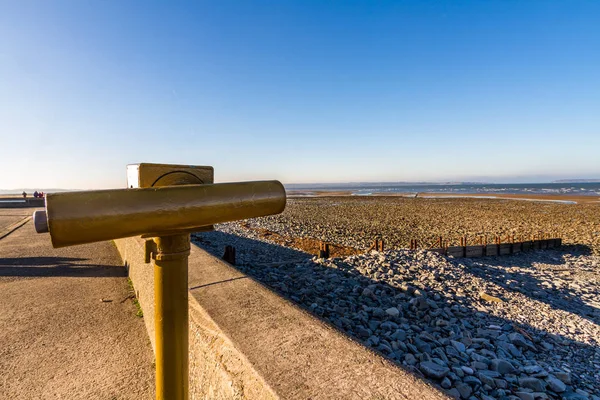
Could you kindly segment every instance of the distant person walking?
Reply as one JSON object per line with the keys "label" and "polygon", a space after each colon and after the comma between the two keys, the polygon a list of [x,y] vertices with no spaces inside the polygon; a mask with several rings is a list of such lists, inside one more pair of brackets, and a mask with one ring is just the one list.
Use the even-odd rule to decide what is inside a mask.
{"label": "distant person walking", "polygon": [[37,189],[33,194],[34,198],[38,198],[38,194]]}
{"label": "distant person walking", "polygon": [[23,198],[26,198],[27,196],[27,194],[24,190],[22,193]]}

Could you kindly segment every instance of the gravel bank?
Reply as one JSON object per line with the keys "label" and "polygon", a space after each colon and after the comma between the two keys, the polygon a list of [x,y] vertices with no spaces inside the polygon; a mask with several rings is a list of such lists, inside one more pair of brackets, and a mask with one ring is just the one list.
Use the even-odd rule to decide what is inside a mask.
{"label": "gravel bank", "polygon": [[376,237],[382,237],[389,248],[408,248],[411,239],[418,239],[421,244],[431,245],[440,235],[458,244],[461,236],[466,235],[473,241],[486,234],[491,244],[495,235],[506,236],[512,234],[529,236],[541,232],[557,232],[563,239],[563,243],[585,245],[600,255],[600,204],[564,204],[506,200],[474,199],[410,199],[398,197],[348,197],[289,199],[285,212],[280,215],[251,220],[252,226],[268,229],[283,235],[298,237],[311,237],[361,249],[367,249]]}
{"label": "gravel bank", "polygon": [[[299,250],[281,246],[245,223],[220,224],[217,231],[195,235],[196,243],[220,257],[226,244],[236,247],[238,268],[327,321],[358,341],[429,380],[458,399],[600,399],[600,256],[590,254],[589,248],[568,246],[560,249],[477,259],[453,259],[425,251],[394,250],[323,260]],[[305,235],[357,247],[370,245],[372,230],[382,231],[387,242],[398,243],[416,232],[441,231],[455,225],[467,231],[467,222],[456,222],[473,213],[467,220],[481,227],[490,227],[503,222],[505,226],[535,227],[533,216],[553,213],[536,221],[566,221],[564,231],[569,232],[569,226],[588,231],[572,233],[566,243],[590,236],[594,228],[585,218],[597,219],[590,210],[561,208],[582,206],[495,201],[501,212],[476,199],[445,219],[439,212],[452,207],[445,201],[430,200],[429,211],[405,218],[406,209],[415,206],[400,200],[390,214],[378,214],[389,200],[300,199],[291,201],[287,211],[281,216],[250,221],[250,226],[266,228],[285,235]],[[404,219],[403,229],[384,229],[386,221]],[[513,207],[526,209],[529,215],[520,215],[512,210],[504,221],[500,215]],[[429,229],[417,224],[417,220],[441,223]],[[478,220],[487,214],[494,222]],[[568,216],[580,220],[569,225]],[[590,240],[588,246],[595,246],[597,242]]]}

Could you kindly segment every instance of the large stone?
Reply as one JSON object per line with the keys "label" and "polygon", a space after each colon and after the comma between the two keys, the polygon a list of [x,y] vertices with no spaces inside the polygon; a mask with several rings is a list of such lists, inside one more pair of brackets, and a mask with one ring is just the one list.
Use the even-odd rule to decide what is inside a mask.
{"label": "large stone", "polygon": [[484,375],[491,378],[499,378],[501,374],[496,371],[486,370],[483,371],[479,371],[477,375],[479,378],[483,380],[482,377]]}
{"label": "large stone", "polygon": [[369,286],[362,291],[362,296],[366,296],[369,297],[374,295],[374,293],[373,291]]}
{"label": "large stone", "polygon": [[474,369],[481,370],[486,370],[488,369],[488,365],[485,363],[477,361],[473,362],[472,361],[471,365]]}
{"label": "large stone", "polygon": [[440,365],[434,362],[430,361],[420,362],[419,368],[425,375],[431,378],[436,379],[442,379],[450,372],[449,368]]}
{"label": "large stone", "polygon": [[380,321],[374,320],[375,319],[371,320],[370,320],[368,324],[369,329],[373,330],[371,331],[375,331],[379,328],[380,324]]}
{"label": "large stone", "polygon": [[571,378],[570,373],[560,371],[562,372],[556,372],[554,375],[560,380],[564,383],[568,385],[569,384],[571,384]]}
{"label": "large stone", "polygon": [[527,374],[534,374],[539,373],[543,371],[543,368],[538,365],[526,365],[528,366],[524,366],[523,369]]}
{"label": "large stone", "polygon": [[456,399],[460,399],[461,397],[461,395],[459,391],[455,388],[451,388],[451,389],[447,391],[447,394],[452,398]]}
{"label": "large stone", "polygon": [[508,383],[506,380],[497,378],[493,380],[495,384],[499,389],[504,389],[508,388]]}
{"label": "large stone", "polygon": [[491,363],[490,368],[491,370],[499,372],[501,374],[511,374],[515,372],[515,367],[509,362],[505,360],[501,359],[493,359]]}
{"label": "large stone", "polygon": [[400,314],[399,310],[395,307],[392,307],[385,310],[386,314],[392,317],[398,317]]}
{"label": "large stone", "polygon": [[542,341],[540,344],[545,350],[550,351],[554,350],[554,345],[551,344],[545,341]]}
{"label": "large stone", "polygon": [[532,350],[535,350],[535,346],[530,342],[526,339],[524,337],[521,333],[514,332],[508,335],[509,339],[515,346],[521,347],[528,348]]}
{"label": "large stone", "polygon": [[484,374],[480,374],[479,376],[480,380],[483,384],[486,384],[493,388],[494,386],[495,388],[495,382],[494,378],[490,377],[489,376]]}
{"label": "large stone", "polygon": [[359,336],[363,338],[367,338],[371,335],[369,331],[370,330],[368,330],[361,326],[359,326],[356,331]]}
{"label": "large stone", "polygon": [[523,356],[522,353],[514,344],[506,342],[500,342],[498,346],[512,355],[513,357],[520,358]]}
{"label": "large stone", "polygon": [[393,352],[392,348],[385,344],[381,343],[376,349],[385,354],[390,354]]}
{"label": "large stone", "polygon": [[455,386],[458,391],[459,392],[462,399],[468,399],[471,394],[473,390],[472,389],[468,384],[464,383],[459,383]]}
{"label": "large stone", "polygon": [[440,384],[442,388],[447,389],[451,388],[452,386],[452,384],[449,378],[447,377],[445,377]]}
{"label": "large stone", "polygon": [[550,389],[555,392],[557,393],[561,393],[565,391],[566,389],[566,385],[562,381],[555,377],[551,376],[546,379],[546,381]]}
{"label": "large stone", "polygon": [[453,347],[458,351],[462,353],[466,351],[466,347],[463,343],[456,341],[452,340],[450,341]]}
{"label": "large stone", "polygon": [[448,363],[450,362],[448,358],[441,347],[436,347],[438,348],[433,349],[433,354],[446,363]]}
{"label": "large stone", "polygon": [[565,393],[562,395],[562,399],[567,400],[589,400],[589,396],[587,396],[574,392],[568,392],[570,393]]}
{"label": "large stone", "polygon": [[373,316],[377,318],[380,318],[384,316],[385,314],[383,309],[379,308],[375,308],[374,310],[373,308]]}
{"label": "large stone", "polygon": [[476,388],[476,389],[480,387],[482,385],[482,381],[473,376],[466,376],[463,380],[463,382],[472,386]]}
{"label": "large stone", "polygon": [[516,395],[522,400],[535,400],[535,398],[533,394],[532,393],[524,392],[516,392]]}
{"label": "large stone", "polygon": [[404,361],[409,365],[415,365],[416,363],[416,359],[412,354],[408,353],[404,355]]}
{"label": "large stone", "polygon": [[459,352],[453,347],[449,346],[446,346],[445,349],[447,356],[451,357],[455,357],[457,358],[461,357]]}
{"label": "large stone", "polygon": [[414,344],[419,351],[422,352],[430,354],[432,351],[432,349],[431,345],[424,341],[418,338],[414,338]]}
{"label": "large stone", "polygon": [[530,389],[536,392],[543,392],[545,389],[545,384],[542,380],[535,378],[529,377],[525,377],[527,378],[520,378],[518,381],[520,386],[524,388]]}
{"label": "large stone", "polygon": [[460,367],[464,373],[468,375],[472,375],[474,372],[472,368],[466,366],[462,366]]}
{"label": "large stone", "polygon": [[474,352],[474,353],[471,354],[471,358],[476,361],[483,363],[487,365],[491,364],[491,360],[490,359],[486,357],[481,355]]}
{"label": "large stone", "polygon": [[382,323],[381,323],[380,327],[385,330],[388,331],[390,331],[398,329],[398,325],[395,323],[391,321],[386,321]]}
{"label": "large stone", "polygon": [[415,302],[415,306],[420,310],[425,310],[429,308],[430,307],[428,302],[427,301],[424,297],[417,297]]}
{"label": "large stone", "polygon": [[393,335],[392,334],[391,338],[398,341],[405,341],[407,337],[407,333],[405,330],[401,329],[397,329]]}

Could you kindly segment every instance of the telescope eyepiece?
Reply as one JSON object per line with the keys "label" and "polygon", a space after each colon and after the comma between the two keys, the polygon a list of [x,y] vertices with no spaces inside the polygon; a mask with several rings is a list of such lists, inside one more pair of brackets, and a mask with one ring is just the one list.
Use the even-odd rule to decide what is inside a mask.
{"label": "telescope eyepiece", "polygon": [[49,232],[48,225],[47,215],[45,210],[38,210],[33,213],[33,221],[35,229],[37,233],[45,233]]}

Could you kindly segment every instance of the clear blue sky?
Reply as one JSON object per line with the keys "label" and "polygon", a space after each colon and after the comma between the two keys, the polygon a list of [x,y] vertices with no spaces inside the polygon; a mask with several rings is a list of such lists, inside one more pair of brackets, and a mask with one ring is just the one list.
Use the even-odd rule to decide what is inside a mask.
{"label": "clear blue sky", "polygon": [[127,163],[156,162],[214,165],[217,181],[275,178],[287,182],[391,181],[396,180],[462,180],[531,181],[570,177],[600,177],[600,1],[248,1],[176,2],[128,1],[0,1],[0,188],[37,187],[86,188],[123,187]]}

